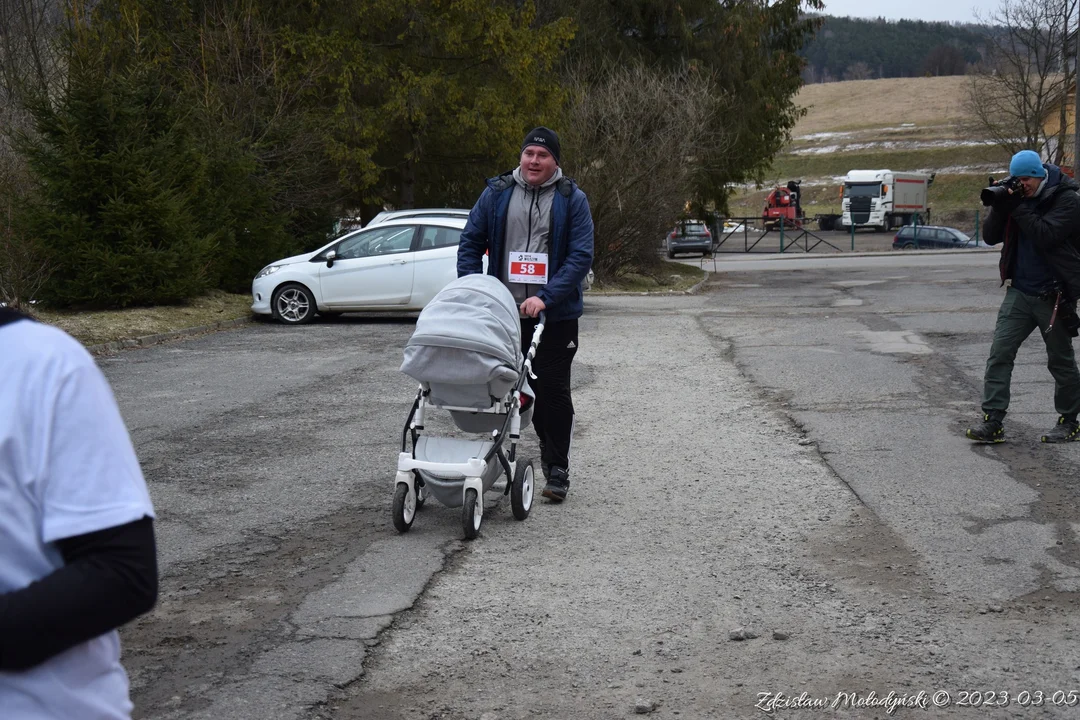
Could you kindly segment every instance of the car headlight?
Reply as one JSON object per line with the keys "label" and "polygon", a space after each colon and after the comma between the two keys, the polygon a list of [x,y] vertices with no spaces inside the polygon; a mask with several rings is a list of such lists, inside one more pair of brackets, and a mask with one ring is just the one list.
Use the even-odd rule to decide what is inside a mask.
{"label": "car headlight", "polygon": [[255,277],[256,280],[269,275],[275,273],[284,266],[278,265],[268,265],[260,271]]}

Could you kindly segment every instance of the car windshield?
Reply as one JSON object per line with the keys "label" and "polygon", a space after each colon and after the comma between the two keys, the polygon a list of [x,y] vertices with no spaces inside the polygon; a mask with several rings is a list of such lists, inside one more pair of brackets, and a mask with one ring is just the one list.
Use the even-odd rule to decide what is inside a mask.
{"label": "car windshield", "polygon": [[876,198],[880,196],[881,183],[875,182],[873,183],[845,183],[844,196],[851,198],[859,198],[863,197]]}

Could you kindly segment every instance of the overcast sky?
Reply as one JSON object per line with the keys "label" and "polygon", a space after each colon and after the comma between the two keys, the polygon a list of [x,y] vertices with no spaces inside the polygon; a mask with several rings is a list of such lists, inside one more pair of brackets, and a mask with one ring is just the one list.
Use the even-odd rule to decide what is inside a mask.
{"label": "overcast sky", "polygon": [[984,17],[1001,6],[1001,0],[824,0],[825,4],[824,13],[829,15],[876,18],[883,17],[890,19],[919,19],[929,21],[948,21],[977,22],[975,15],[977,10]]}

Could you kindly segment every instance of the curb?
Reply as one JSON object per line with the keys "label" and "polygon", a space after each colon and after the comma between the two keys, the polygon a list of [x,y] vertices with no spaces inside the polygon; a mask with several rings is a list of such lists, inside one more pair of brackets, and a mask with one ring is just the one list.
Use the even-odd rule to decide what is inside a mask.
{"label": "curb", "polygon": [[253,317],[244,317],[231,320],[221,321],[205,325],[192,327],[169,332],[111,341],[90,346],[86,346],[87,351],[92,355],[109,354],[136,347],[147,347],[164,343],[170,341],[242,326],[253,322]]}

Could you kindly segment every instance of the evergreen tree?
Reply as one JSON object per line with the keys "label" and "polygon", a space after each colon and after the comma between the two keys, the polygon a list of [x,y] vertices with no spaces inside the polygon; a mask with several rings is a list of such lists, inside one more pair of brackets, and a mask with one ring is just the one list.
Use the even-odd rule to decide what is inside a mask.
{"label": "evergreen tree", "polygon": [[142,31],[139,10],[122,1],[116,16],[93,22],[75,15],[72,29],[64,36],[62,50],[67,70],[66,82],[58,94],[37,93],[27,104],[34,120],[34,135],[24,135],[20,144],[40,187],[37,199],[22,209],[18,223],[41,242],[55,271],[41,296],[59,306],[119,307],[179,302],[207,289],[215,237],[200,230],[195,201],[205,193],[205,163],[188,134],[183,116],[155,58],[155,49]]}
{"label": "evergreen tree", "polygon": [[571,16],[580,30],[573,40],[566,64],[568,68],[597,67],[636,60],[665,73],[690,65],[713,79],[716,94],[724,96],[738,111],[714,113],[709,130],[714,136],[735,138],[694,159],[698,178],[691,202],[699,213],[706,205],[723,209],[731,185],[756,178],[768,168],[772,158],[784,144],[800,113],[792,100],[802,83],[800,75],[804,62],[798,53],[817,25],[802,14],[803,5],[820,10],[821,0],[776,0],[772,2],[717,2],[713,0],[628,0],[616,3],[583,3],[578,0],[541,0],[542,19]]}
{"label": "evergreen tree", "polygon": [[484,176],[515,161],[521,137],[530,127],[557,118],[564,98],[554,68],[574,30],[568,18],[539,23],[531,0],[370,0],[359,4],[350,0],[332,0],[318,5],[301,24],[295,24],[292,47],[302,73],[313,67],[321,68],[319,81],[306,96],[331,118],[330,151],[359,204],[363,203],[369,213],[385,202],[398,207],[473,203]]}

